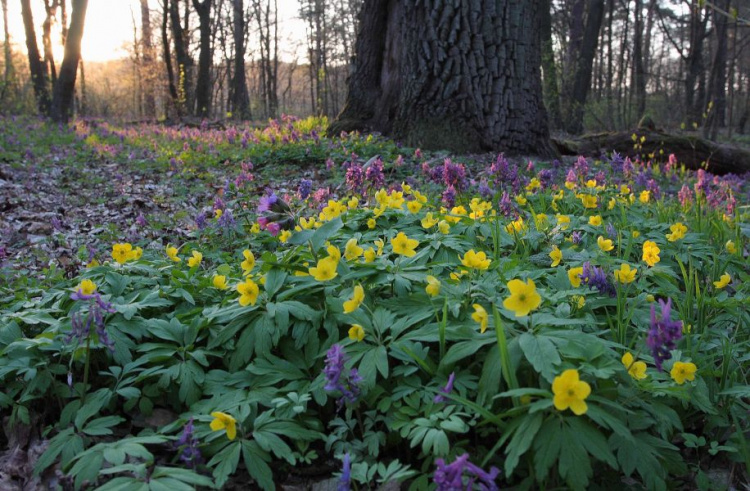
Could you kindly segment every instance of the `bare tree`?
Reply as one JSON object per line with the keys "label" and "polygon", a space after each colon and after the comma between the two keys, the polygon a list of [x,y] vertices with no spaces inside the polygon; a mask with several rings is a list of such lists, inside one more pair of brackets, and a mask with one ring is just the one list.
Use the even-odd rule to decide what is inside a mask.
{"label": "bare tree", "polygon": [[143,80],[144,114],[147,118],[155,119],[156,111],[156,100],[154,91],[155,87],[154,72],[154,50],[153,45],[150,12],[148,0],[140,0],[141,20],[141,33],[142,65],[141,75]]}
{"label": "bare tree", "polygon": [[39,111],[43,114],[48,114],[50,107],[49,80],[46,66],[41,60],[38,47],[32,12],[30,4],[30,0],[21,0],[23,22],[25,31],[27,51],[32,82]]}
{"label": "bare tree", "polygon": [[211,44],[211,14],[212,0],[192,0],[193,5],[198,15],[199,20],[200,46],[198,66],[198,75],[196,83],[196,97],[194,114],[203,117],[208,117],[211,109],[211,95],[212,91],[211,74],[211,70],[213,55]]}
{"label": "bare tree", "polygon": [[63,60],[57,82],[54,88],[51,112],[51,118],[55,121],[68,123],[72,106],[76,77],[81,56],[81,46],[88,0],[72,0],[72,7],[71,21],[66,41]]}

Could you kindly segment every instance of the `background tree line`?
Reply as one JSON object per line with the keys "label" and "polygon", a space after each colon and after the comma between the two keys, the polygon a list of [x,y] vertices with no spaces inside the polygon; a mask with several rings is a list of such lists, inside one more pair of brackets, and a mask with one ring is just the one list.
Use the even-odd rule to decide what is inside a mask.
{"label": "background tree line", "polygon": [[[133,12],[133,35],[130,59],[105,67],[80,60],[80,40],[76,51],[76,11],[85,13],[86,0],[21,0],[28,56],[24,56],[8,42],[7,2],[17,0],[2,0],[5,32],[0,112],[28,112],[33,106],[41,113],[53,114],[58,103],[58,120],[74,111],[82,115],[144,119],[197,117],[260,120],[286,113],[337,116],[345,106],[360,23],[387,9],[375,0],[299,0],[299,15],[305,26],[304,43],[289,48],[285,28],[279,20],[277,0],[140,0],[140,12]],[[750,4],[742,0],[534,0],[538,9],[543,93],[550,129],[576,134],[589,130],[615,130],[631,128],[644,116],[650,116],[659,126],[700,130],[708,138],[747,132],[750,112]],[[70,63],[54,59],[52,44],[58,40],[65,42]],[[32,17],[31,2],[43,2],[45,18]],[[382,46],[392,56],[396,47]],[[434,0],[435,11],[446,8]],[[74,95],[70,86],[71,78],[77,87]]]}

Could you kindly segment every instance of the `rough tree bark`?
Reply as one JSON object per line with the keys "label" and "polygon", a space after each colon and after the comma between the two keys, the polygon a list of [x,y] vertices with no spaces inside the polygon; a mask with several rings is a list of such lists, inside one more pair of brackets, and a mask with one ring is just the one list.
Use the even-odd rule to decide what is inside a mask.
{"label": "rough tree bark", "polygon": [[360,15],[360,29],[356,45],[355,71],[350,78],[346,105],[329,131],[334,134],[344,130],[372,130],[391,135],[409,145],[463,152],[494,150],[520,154],[552,155],[556,153],[550,142],[546,111],[543,105],[540,69],[541,57],[539,27],[541,1],[487,0],[366,0]]}
{"label": "rough tree bark", "polygon": [[540,9],[541,19],[541,27],[540,31],[541,37],[543,84],[544,102],[549,114],[549,118],[551,126],[558,129],[562,127],[562,121],[560,103],[560,96],[558,84],[557,69],[555,61],[552,35],[551,0],[544,0]]}
{"label": "rough tree bark", "polygon": [[[181,116],[177,90],[175,83],[174,71],[173,67],[168,33],[169,5],[170,0],[165,0],[162,4],[161,38],[162,44],[162,55],[164,60],[167,73],[167,87],[178,118]],[[169,113],[165,107],[165,113]]]}
{"label": "rough tree bark", "polygon": [[42,62],[38,46],[31,7],[30,0],[21,0],[23,22],[25,31],[27,51],[32,82],[35,96],[40,113],[47,114],[50,108],[50,99],[48,74],[46,69],[46,65]]}
{"label": "rough tree bark", "polygon": [[44,58],[44,62],[48,67],[52,86],[54,86],[57,80],[56,67],[52,47],[51,31],[52,27],[52,23],[57,7],[56,3],[49,0],[44,0],[45,14],[45,19],[42,26],[43,35],[42,35]]}
{"label": "rough tree bark", "polygon": [[211,48],[211,20],[210,13],[212,4],[212,0],[204,0],[201,2],[198,0],[191,0],[199,18],[200,48],[198,66],[198,73],[195,93],[196,97],[195,110],[194,115],[201,117],[209,117],[211,106],[211,92],[212,86],[210,74],[213,56]]}
{"label": "rough tree bark", "polygon": [[[180,17],[179,6],[179,0],[169,0],[169,10],[173,41],[175,46],[175,55],[178,72],[177,99],[179,108],[178,113],[181,113],[184,107],[189,107],[192,100],[191,79],[193,60],[189,53],[188,46],[188,35],[187,28],[183,29]],[[186,5],[185,14],[186,27],[189,16],[189,10]]]}
{"label": "rough tree bark", "polygon": [[4,84],[5,89],[13,83],[14,77],[14,68],[10,43],[10,38],[8,26],[9,26],[8,15],[7,0],[2,0],[2,1],[4,36],[4,55],[5,61]]}
{"label": "rough tree bark", "polygon": [[245,37],[244,4],[243,0],[232,0],[233,14],[233,33],[235,48],[234,70],[232,82],[232,110],[234,118],[243,119],[250,119],[249,100],[248,88],[247,88],[244,59],[245,55],[245,46],[244,41]]}
{"label": "rough tree bark", "polygon": [[713,58],[709,78],[707,108],[707,119],[703,129],[703,137],[715,141],[718,134],[718,128],[724,126],[726,105],[726,78],[728,39],[728,17],[723,13],[729,11],[730,0],[716,0],[713,12],[714,29],[716,37],[716,48]]}
{"label": "rough tree bark", "polygon": [[54,88],[52,105],[50,114],[53,121],[68,123],[72,106],[76,77],[81,56],[81,43],[82,39],[88,0],[73,0],[72,5],[71,21],[64,50],[64,55],[57,82]]}

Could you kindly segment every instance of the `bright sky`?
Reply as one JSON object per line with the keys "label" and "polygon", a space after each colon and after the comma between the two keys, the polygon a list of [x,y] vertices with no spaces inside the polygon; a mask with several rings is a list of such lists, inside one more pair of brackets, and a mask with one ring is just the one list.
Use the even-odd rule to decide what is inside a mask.
{"label": "bright sky", "polygon": [[[104,61],[128,56],[126,47],[133,44],[133,16],[140,32],[140,0],[89,0],[82,44],[82,56],[85,61]],[[281,38],[280,42],[282,54],[290,55],[291,44],[304,39],[305,31],[304,25],[298,17],[299,6],[298,0],[278,0]],[[20,2],[16,0],[8,2],[9,27],[12,42],[25,53],[25,37],[22,20]],[[40,51],[42,50],[41,37],[44,18],[44,9],[41,1],[33,0],[34,20]],[[56,63],[62,63],[62,46],[53,47]],[[160,26],[151,24],[155,37],[154,42],[159,43],[158,33]],[[152,10],[160,9],[156,0],[149,0]],[[59,27],[52,31],[59,37]],[[198,18],[193,16],[196,27]],[[67,7],[70,11],[70,2]]]}

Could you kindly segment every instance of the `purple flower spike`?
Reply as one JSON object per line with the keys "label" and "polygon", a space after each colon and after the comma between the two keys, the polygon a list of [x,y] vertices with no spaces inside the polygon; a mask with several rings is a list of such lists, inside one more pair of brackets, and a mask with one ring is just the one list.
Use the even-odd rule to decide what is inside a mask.
{"label": "purple flower spike", "polygon": [[339,391],[342,395],[337,402],[338,409],[342,407],[344,402],[355,403],[359,395],[361,390],[359,386],[363,380],[359,375],[357,369],[352,368],[347,375],[346,373],[345,364],[348,358],[340,345],[334,344],[327,353],[326,361],[326,365],[323,371],[326,379],[326,384],[324,388],[327,392]]}
{"label": "purple flower spike", "polygon": [[647,339],[647,344],[650,349],[655,361],[656,368],[661,371],[663,362],[671,358],[671,350],[676,349],[676,343],[682,336],[682,321],[675,321],[671,320],[671,298],[665,302],[660,299],[659,302],[661,309],[661,317],[657,320],[655,305],[651,305],[651,318],[650,327]]}
{"label": "purple flower spike", "polygon": [[[469,461],[469,454],[463,454],[450,464],[446,464],[443,459],[436,459],[436,468],[433,479],[437,487],[437,491],[461,491],[474,489],[473,484],[477,483],[480,489],[486,491],[496,491],[499,489],[495,482],[500,472],[496,467],[492,467],[488,473]],[[466,483],[464,483],[464,475],[465,472],[469,475]]]}
{"label": "purple flower spike", "polygon": [[351,471],[351,461],[349,453],[346,453],[343,458],[343,464],[341,477],[338,484],[337,491],[350,491]]}
{"label": "purple flower spike", "polygon": [[445,387],[440,390],[441,394],[436,395],[433,400],[434,403],[443,403],[447,401],[444,395],[449,395],[452,391],[455,378],[455,372],[452,372],[449,377],[448,381]]}

